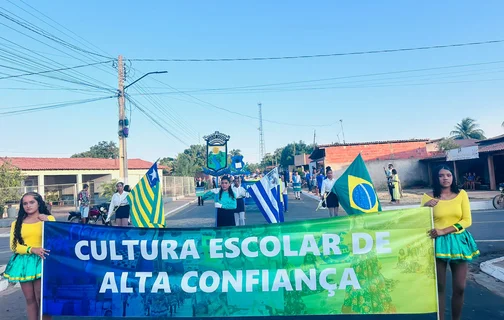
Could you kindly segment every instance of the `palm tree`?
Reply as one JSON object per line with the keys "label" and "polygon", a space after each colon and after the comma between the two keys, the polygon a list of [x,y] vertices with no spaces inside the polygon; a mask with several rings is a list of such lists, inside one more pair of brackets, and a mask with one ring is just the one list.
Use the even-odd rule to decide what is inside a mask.
{"label": "palm tree", "polygon": [[477,139],[481,140],[486,139],[484,135],[484,131],[481,129],[479,129],[479,126],[474,119],[470,118],[464,118],[461,122],[456,125],[454,131],[451,131],[450,135],[455,139]]}

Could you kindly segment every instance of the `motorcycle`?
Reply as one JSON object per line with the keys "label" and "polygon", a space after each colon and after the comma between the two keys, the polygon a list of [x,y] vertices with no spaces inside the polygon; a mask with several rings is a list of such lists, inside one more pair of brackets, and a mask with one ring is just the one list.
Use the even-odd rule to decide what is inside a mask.
{"label": "motorcycle", "polygon": [[493,205],[495,209],[504,209],[504,183],[500,183],[499,186],[499,190],[501,193],[495,196],[493,200]]}
{"label": "motorcycle", "polygon": [[[102,204],[90,207],[87,222],[89,224],[95,224],[99,223],[105,225],[111,225],[111,222],[106,222],[107,217],[108,213],[109,203],[102,203]],[[70,211],[68,218],[68,222],[75,223],[80,223],[82,219],[80,211]]]}

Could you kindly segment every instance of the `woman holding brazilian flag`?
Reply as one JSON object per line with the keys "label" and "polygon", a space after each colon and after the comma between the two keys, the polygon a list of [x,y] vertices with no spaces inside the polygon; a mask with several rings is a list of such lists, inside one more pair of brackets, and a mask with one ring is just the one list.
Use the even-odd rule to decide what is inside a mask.
{"label": "woman holding brazilian flag", "polygon": [[[327,205],[330,209],[331,196],[333,198],[332,202],[336,204],[334,207],[336,207],[335,213],[338,213],[337,209],[340,204],[348,215],[377,212],[382,210],[372,182],[360,153],[339,179],[335,181],[330,193],[327,197]],[[329,166],[327,171],[328,179],[324,180],[323,189],[325,185],[330,185],[326,181],[332,177],[332,170]],[[326,188],[324,192],[328,192]]]}

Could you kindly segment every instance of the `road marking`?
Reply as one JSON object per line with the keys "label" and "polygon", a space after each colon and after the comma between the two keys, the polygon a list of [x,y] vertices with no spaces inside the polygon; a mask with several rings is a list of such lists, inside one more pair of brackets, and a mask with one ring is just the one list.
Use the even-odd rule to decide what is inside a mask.
{"label": "road marking", "polygon": [[504,242],[504,239],[500,239],[498,240],[474,240],[477,242]]}
{"label": "road marking", "polygon": [[10,250],[6,250],[8,251],[0,251],[0,254],[11,253],[13,252]]}

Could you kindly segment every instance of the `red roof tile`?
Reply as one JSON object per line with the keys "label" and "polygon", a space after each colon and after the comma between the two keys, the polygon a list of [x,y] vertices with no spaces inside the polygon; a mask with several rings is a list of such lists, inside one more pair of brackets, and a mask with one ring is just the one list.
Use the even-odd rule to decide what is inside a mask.
{"label": "red roof tile", "polygon": [[504,151],[504,141],[502,142],[496,143],[488,145],[483,145],[485,146],[480,145],[478,149],[479,153],[491,152],[500,151]]}
{"label": "red roof tile", "polygon": [[[6,160],[10,161],[14,166],[22,170],[119,170],[119,160],[117,159],[80,158],[38,158],[16,157],[9,157],[7,158],[0,158],[0,164]],[[154,163],[140,159],[128,159],[128,169],[149,169]],[[165,167],[159,166],[159,170]]]}
{"label": "red roof tile", "polygon": [[428,139],[411,139],[409,140],[400,140],[380,141],[365,142],[351,143],[344,143],[346,144],[338,143],[332,144],[318,145],[318,148],[324,148],[338,146],[351,146],[364,145],[385,144],[405,143],[412,142],[427,142],[430,140]]}

